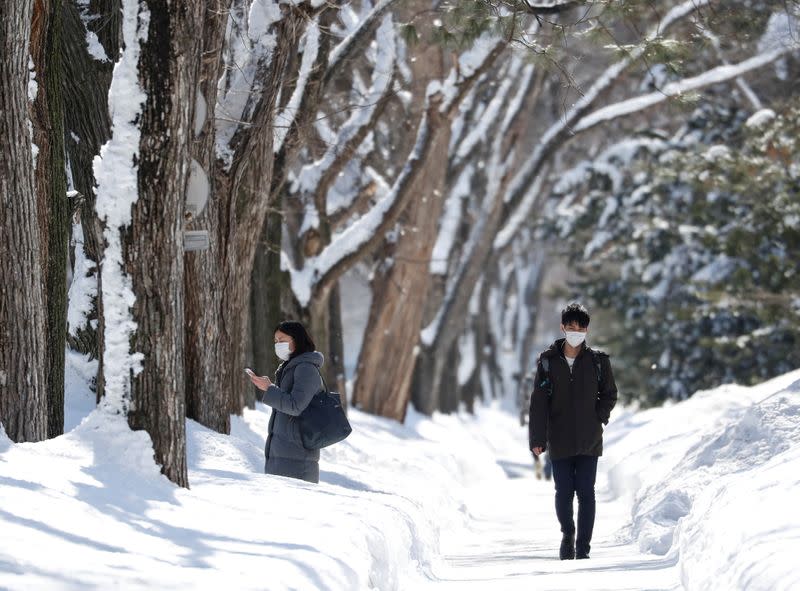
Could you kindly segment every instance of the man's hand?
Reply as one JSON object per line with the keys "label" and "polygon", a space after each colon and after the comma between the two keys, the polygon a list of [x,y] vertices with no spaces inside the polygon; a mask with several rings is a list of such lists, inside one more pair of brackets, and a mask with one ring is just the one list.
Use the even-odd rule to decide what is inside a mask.
{"label": "man's hand", "polygon": [[267,376],[262,376],[252,375],[248,374],[252,383],[258,388],[263,391],[266,391],[272,384],[271,380]]}
{"label": "man's hand", "polygon": [[544,448],[542,447],[535,447],[530,451],[532,451],[534,455],[538,457],[542,452],[543,454]]}

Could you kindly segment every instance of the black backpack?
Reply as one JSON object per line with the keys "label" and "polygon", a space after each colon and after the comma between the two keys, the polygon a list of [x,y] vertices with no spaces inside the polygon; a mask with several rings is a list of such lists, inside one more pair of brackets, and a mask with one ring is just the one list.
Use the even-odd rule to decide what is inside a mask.
{"label": "black backpack", "polygon": [[[547,391],[548,397],[552,396],[552,384],[549,373],[549,357],[545,356],[541,356],[539,362],[542,368],[542,378],[538,386]],[[602,379],[602,367],[600,358],[601,354],[598,352],[588,348],[588,351],[592,357],[597,379],[598,391],[600,390]]]}

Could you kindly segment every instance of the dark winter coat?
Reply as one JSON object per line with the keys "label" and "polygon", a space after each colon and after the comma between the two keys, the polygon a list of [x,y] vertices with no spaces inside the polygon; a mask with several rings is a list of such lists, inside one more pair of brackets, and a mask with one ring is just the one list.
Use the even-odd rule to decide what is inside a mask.
{"label": "dark winter coat", "polygon": [[266,459],[265,473],[296,478],[315,483],[319,482],[319,450],[307,450],[303,447],[300,435],[298,417],[306,408],[315,395],[325,389],[319,372],[325,359],[320,352],[307,352],[299,355],[282,364],[277,370],[274,384],[265,391],[258,391],[258,400],[272,407],[265,450]]}
{"label": "dark winter coat", "polygon": [[[603,424],[607,424],[612,410],[617,400],[617,391],[608,355],[596,350],[593,357],[591,350],[584,344],[575,360],[571,372],[563,352],[566,339],[559,339],[539,357],[530,408],[529,433],[530,448],[541,447],[549,450],[551,459],[556,460],[578,455],[601,456],[603,447]],[[542,361],[548,359],[549,371],[544,371]],[[595,356],[600,363],[600,381],[595,361]]]}

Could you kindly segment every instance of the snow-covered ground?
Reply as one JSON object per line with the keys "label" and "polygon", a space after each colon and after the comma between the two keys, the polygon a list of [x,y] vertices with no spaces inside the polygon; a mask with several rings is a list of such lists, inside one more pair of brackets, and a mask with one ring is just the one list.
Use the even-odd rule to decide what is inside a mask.
{"label": "snow-covered ground", "polygon": [[[176,488],[158,473],[146,434],[130,432],[122,418],[94,411],[64,436],[37,444],[14,444],[0,434],[0,589],[204,589],[208,588],[324,590],[399,589],[800,589],[800,572],[793,560],[800,547],[800,512],[796,508],[800,468],[800,370],[753,388],[725,387],[695,395],[689,402],[643,412],[621,410],[608,428],[598,483],[598,515],[591,561],[559,562],[556,557],[560,535],[554,513],[552,483],[534,480],[523,428],[499,406],[480,409],[477,416],[425,418],[412,413],[404,426],[352,411],[353,436],[322,454],[322,483],[318,486],[261,474],[268,409],[262,406],[233,419],[232,436],[222,436],[188,421],[190,491]],[[74,417],[93,406],[89,392],[73,392],[68,402]]]}

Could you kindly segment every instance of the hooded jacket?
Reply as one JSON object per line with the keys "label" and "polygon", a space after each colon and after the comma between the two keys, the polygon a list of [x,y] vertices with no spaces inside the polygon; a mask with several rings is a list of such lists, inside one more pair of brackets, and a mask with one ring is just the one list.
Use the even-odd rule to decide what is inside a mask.
{"label": "hooded jacket", "polygon": [[[608,423],[611,411],[617,402],[617,391],[608,355],[603,352],[589,349],[584,342],[576,358],[571,371],[564,355],[564,338],[557,340],[539,356],[530,407],[529,434],[529,448],[540,447],[549,450],[551,459],[556,460],[578,455],[601,456],[603,449],[603,425]],[[600,368],[599,380],[595,359],[599,362]],[[544,371],[543,362],[546,358],[548,370]]]}
{"label": "hooded jacket", "polygon": [[320,370],[325,360],[321,353],[315,351],[301,354],[281,364],[277,370],[274,383],[265,391],[257,391],[258,400],[272,407],[265,449],[266,462],[265,467],[266,473],[296,478],[315,483],[319,481],[319,450],[308,450],[303,447],[300,435],[298,417],[306,408],[314,396],[324,390]]}

